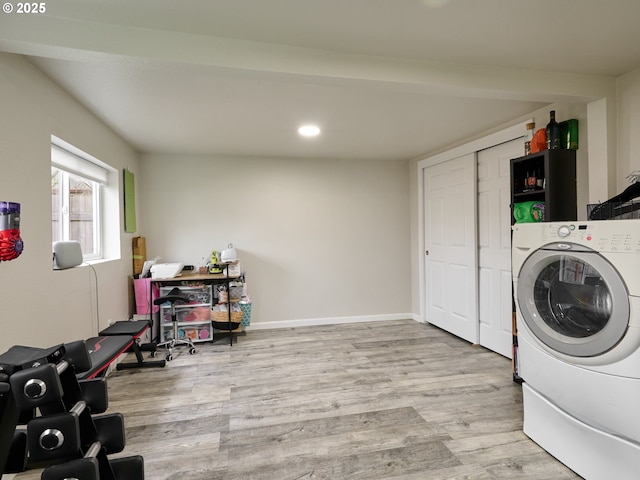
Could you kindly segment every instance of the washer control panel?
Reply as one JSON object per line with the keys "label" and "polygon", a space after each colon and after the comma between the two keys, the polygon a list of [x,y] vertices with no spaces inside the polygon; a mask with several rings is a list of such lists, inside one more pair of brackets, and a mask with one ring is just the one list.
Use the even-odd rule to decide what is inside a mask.
{"label": "washer control panel", "polygon": [[640,220],[603,220],[599,221],[577,222],[552,222],[515,224],[513,228],[517,235],[518,246],[536,248],[547,243],[564,242],[579,244],[600,252],[640,253]]}
{"label": "washer control panel", "polygon": [[568,241],[591,247],[595,250],[602,252],[640,253],[640,220],[614,221],[595,221],[583,223],[561,223],[551,222],[543,226],[542,240],[550,242],[559,241]]}

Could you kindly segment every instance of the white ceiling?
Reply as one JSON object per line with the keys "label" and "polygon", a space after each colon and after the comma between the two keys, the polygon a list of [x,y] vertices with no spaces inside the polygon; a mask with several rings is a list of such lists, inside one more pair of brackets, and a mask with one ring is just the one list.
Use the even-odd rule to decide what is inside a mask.
{"label": "white ceiling", "polygon": [[[31,56],[32,62],[98,115],[138,151],[187,154],[364,159],[404,159],[417,157],[518,118],[553,102],[586,102],[609,93],[616,77],[640,67],[640,1],[634,0],[136,0],[57,0],[45,2],[46,14],[0,14],[0,50]],[[295,132],[298,124],[315,121],[324,132],[316,139],[300,139]]]}

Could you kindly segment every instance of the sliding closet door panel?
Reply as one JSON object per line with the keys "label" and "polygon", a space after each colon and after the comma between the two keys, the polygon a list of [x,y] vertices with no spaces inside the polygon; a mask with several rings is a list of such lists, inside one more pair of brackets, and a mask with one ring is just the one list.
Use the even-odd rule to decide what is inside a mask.
{"label": "sliding closet door panel", "polygon": [[523,155],[523,139],[518,139],[483,150],[477,153],[478,191],[478,243],[480,344],[511,359],[512,353],[512,311],[511,246],[510,191],[510,159]]}
{"label": "sliding closet door panel", "polygon": [[426,321],[473,343],[478,342],[477,296],[476,195],[476,154],[470,154],[436,165],[423,169],[425,200],[424,210],[425,266],[425,302]]}

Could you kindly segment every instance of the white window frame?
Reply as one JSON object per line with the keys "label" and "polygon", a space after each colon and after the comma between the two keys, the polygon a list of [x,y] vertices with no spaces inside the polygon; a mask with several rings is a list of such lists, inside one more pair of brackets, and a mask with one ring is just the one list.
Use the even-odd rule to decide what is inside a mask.
{"label": "white window frame", "polygon": [[57,137],[51,136],[51,167],[57,168],[62,174],[61,195],[62,205],[61,212],[62,220],[59,226],[61,230],[61,240],[69,240],[69,217],[67,204],[69,197],[69,176],[74,175],[82,178],[92,184],[93,192],[92,198],[93,202],[93,252],[83,252],[83,261],[88,262],[100,260],[104,258],[103,246],[104,216],[103,204],[104,188],[108,185],[110,174],[109,168],[98,160]]}

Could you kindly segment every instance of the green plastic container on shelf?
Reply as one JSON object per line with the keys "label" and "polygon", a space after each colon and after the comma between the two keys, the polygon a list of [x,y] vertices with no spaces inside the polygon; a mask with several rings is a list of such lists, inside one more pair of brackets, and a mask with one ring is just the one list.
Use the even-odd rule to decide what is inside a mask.
{"label": "green plastic container on shelf", "polygon": [[521,202],[514,204],[513,215],[516,223],[532,223],[544,221],[545,215],[545,206],[544,202],[538,201],[527,201],[525,202]]}

